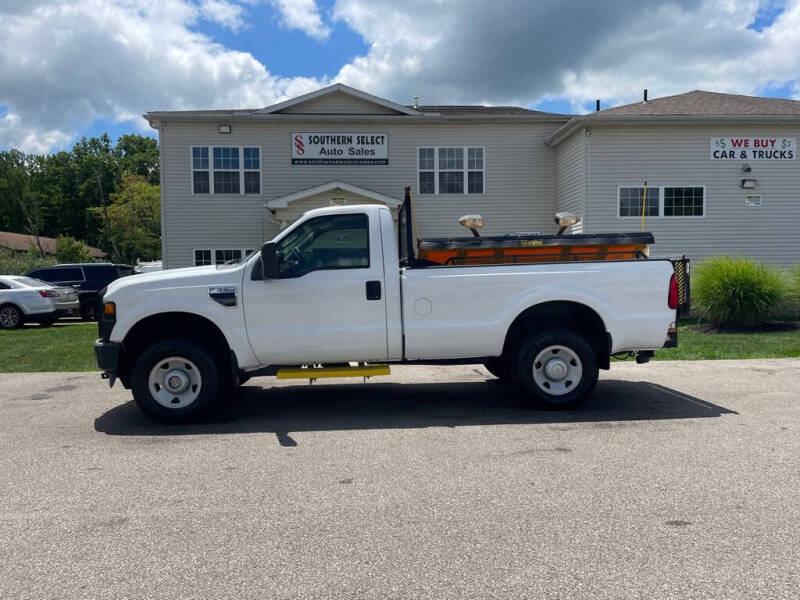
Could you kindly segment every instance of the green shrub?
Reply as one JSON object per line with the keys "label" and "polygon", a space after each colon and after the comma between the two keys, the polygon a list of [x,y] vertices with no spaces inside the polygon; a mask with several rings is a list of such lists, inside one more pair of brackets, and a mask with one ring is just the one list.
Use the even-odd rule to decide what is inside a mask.
{"label": "green shrub", "polygon": [[789,292],[787,300],[787,305],[788,311],[794,316],[800,315],[800,262],[788,272],[789,286]]}
{"label": "green shrub", "polygon": [[691,294],[693,305],[701,315],[717,326],[740,328],[750,327],[767,321],[780,306],[785,295],[786,287],[784,278],[778,270],[765,264],[741,257],[720,256],[704,260],[693,273]]}
{"label": "green shrub", "polygon": [[5,248],[0,248],[0,275],[22,275],[38,267],[56,264],[55,257],[48,256],[43,259],[35,248],[32,247],[28,252],[14,252]]}
{"label": "green shrub", "polygon": [[56,256],[59,263],[79,263],[91,261],[91,256],[88,247],[82,242],[70,236],[60,236],[57,238],[56,251]]}

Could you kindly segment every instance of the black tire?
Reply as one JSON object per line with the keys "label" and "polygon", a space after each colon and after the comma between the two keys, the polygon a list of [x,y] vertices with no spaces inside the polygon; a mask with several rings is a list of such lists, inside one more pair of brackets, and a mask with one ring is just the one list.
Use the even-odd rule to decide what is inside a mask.
{"label": "black tire", "polygon": [[[221,377],[219,364],[212,354],[194,342],[176,339],[161,341],[148,348],[137,360],[132,373],[131,384],[134,399],[139,408],[148,415],[160,421],[171,423],[189,422],[207,414],[215,405],[221,391]],[[158,391],[150,389],[150,375],[159,362],[172,357],[179,357],[194,366],[187,370],[190,374],[195,366],[200,376],[199,392],[194,400],[185,405],[173,407],[164,404],[157,399]]]}
{"label": "black tire", "polygon": [[22,326],[24,322],[24,314],[17,306],[10,304],[7,304],[0,306],[0,328],[5,329],[15,329]]}
{"label": "black tire", "polygon": [[92,303],[88,303],[80,307],[80,316],[83,321],[97,321],[97,316],[96,311],[94,306]]}
{"label": "black tire", "polygon": [[509,371],[507,362],[504,357],[490,357],[485,360],[483,364],[489,373],[493,375],[500,380],[505,381],[510,381],[511,377]]}
{"label": "black tire", "polygon": [[[514,360],[510,362],[510,370],[515,383],[531,400],[536,407],[552,410],[561,410],[573,408],[588,398],[596,387],[599,372],[596,355],[584,336],[571,330],[559,328],[553,328],[536,333],[519,345]],[[553,370],[553,377],[548,376],[548,368]],[[562,370],[566,370],[566,374],[558,378]]]}

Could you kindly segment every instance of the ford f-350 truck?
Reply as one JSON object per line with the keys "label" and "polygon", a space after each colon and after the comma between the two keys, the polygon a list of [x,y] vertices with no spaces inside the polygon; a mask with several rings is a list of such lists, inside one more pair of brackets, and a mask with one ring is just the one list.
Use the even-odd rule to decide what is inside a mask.
{"label": "ford f-350 truck", "polygon": [[398,243],[391,211],[380,205],[325,207],[306,213],[258,251],[233,264],[178,269],[118,279],[105,292],[95,351],[98,366],[112,385],[119,378],[143,411],[166,422],[188,420],[207,410],[250,376],[292,373],[313,381],[329,367],[351,375],[375,374],[374,363],[483,363],[494,375],[512,382],[539,408],[571,408],[589,396],[596,385],[599,368],[608,369],[611,355],[631,352],[643,363],[659,348],[676,345],[677,283],[670,260],[607,260],[448,266],[401,260],[404,244]]}

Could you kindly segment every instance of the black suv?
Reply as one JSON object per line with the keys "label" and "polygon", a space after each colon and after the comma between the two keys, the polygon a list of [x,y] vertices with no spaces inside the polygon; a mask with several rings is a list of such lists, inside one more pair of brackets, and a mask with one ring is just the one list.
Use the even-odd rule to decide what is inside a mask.
{"label": "black suv", "polygon": [[100,291],[113,281],[122,276],[120,270],[116,265],[109,263],[82,263],[78,264],[63,264],[39,268],[28,272],[27,276],[58,285],[74,287],[78,292],[82,318],[86,320],[96,320],[99,314]]}

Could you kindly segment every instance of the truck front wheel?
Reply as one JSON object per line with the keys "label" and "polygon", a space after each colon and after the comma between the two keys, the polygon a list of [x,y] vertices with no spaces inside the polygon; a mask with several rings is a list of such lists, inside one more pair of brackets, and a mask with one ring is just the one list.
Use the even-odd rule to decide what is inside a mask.
{"label": "truck front wheel", "polygon": [[521,344],[515,359],[511,364],[512,375],[516,384],[529,396],[536,406],[547,409],[566,409],[574,407],[590,396],[596,385],[598,377],[598,367],[595,353],[584,337],[572,330],[555,328],[537,333]]}
{"label": "truck front wheel", "polygon": [[216,402],[220,389],[220,372],[217,362],[211,354],[193,342],[182,340],[166,340],[149,347],[137,360],[133,370],[131,384],[134,400],[142,411],[153,417],[166,422],[182,422],[191,420],[207,412]]}
{"label": "truck front wheel", "polygon": [[483,361],[484,367],[494,376],[503,381],[507,381],[511,379],[507,363],[504,357],[490,357]]}

